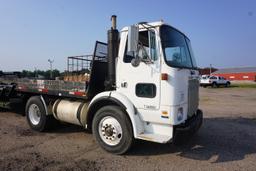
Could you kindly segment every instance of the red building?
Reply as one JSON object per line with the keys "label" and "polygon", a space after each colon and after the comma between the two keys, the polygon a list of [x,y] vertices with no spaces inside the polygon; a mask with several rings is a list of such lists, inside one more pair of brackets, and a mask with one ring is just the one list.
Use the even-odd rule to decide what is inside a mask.
{"label": "red building", "polygon": [[212,73],[218,70],[219,69],[214,68],[210,68],[206,67],[208,68],[199,68],[199,74],[202,75],[210,75],[210,73]]}
{"label": "red building", "polygon": [[221,76],[229,80],[243,80],[256,81],[256,67],[245,67],[241,68],[230,68],[220,69],[212,73],[212,75]]}

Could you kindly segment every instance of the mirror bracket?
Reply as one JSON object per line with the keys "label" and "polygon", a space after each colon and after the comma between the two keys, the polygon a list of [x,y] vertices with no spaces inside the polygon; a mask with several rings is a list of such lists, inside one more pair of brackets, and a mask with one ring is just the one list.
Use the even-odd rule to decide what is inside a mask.
{"label": "mirror bracket", "polygon": [[141,61],[142,60],[138,57],[134,57],[136,58],[132,59],[131,63],[133,67],[138,67]]}

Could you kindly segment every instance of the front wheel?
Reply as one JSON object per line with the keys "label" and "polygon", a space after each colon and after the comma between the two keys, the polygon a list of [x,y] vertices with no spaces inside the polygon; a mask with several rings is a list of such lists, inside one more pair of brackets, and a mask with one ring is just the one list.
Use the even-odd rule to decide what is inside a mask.
{"label": "front wheel", "polygon": [[123,154],[128,151],[131,146],[133,142],[133,135],[132,128],[130,120],[126,114],[120,107],[116,106],[106,106],[97,111],[93,120],[92,129],[93,127],[93,133],[97,141],[102,148],[107,151],[116,154]]}

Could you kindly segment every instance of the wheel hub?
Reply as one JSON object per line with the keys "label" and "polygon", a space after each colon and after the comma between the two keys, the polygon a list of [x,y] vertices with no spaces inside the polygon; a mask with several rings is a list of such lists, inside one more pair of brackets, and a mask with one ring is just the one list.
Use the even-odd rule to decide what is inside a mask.
{"label": "wheel hub", "polygon": [[41,119],[41,113],[39,107],[35,104],[31,104],[29,108],[29,109],[28,113],[29,117],[30,120],[33,125],[38,125]]}
{"label": "wheel hub", "polygon": [[102,131],[105,132],[106,136],[112,136],[113,134],[113,130],[115,129],[110,126],[106,127],[108,128],[104,128],[106,129]]}
{"label": "wheel hub", "polygon": [[100,121],[99,128],[99,134],[101,138],[106,144],[111,145],[111,146],[116,145],[120,142],[122,135],[122,129],[120,124],[114,117],[108,116],[109,117],[105,117]]}

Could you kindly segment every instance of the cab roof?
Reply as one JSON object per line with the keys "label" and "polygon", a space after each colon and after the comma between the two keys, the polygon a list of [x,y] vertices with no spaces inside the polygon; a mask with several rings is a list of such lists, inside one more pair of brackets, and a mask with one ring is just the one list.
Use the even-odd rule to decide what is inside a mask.
{"label": "cab roof", "polygon": [[[169,26],[170,27],[176,30],[181,33],[185,36],[187,37],[186,34],[185,34],[178,29],[166,23],[162,20],[158,21],[152,22],[141,22],[137,24],[134,25],[139,25],[139,29],[142,30],[144,30],[146,28],[150,28],[154,27],[153,28],[162,26],[163,25]],[[121,28],[121,32],[129,31],[128,30],[128,26],[124,27],[122,30]]]}

